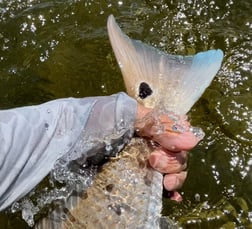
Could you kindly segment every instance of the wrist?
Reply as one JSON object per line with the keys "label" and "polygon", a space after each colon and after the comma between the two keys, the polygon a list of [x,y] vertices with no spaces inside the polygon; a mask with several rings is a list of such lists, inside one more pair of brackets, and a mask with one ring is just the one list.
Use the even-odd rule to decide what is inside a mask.
{"label": "wrist", "polygon": [[150,113],[152,110],[151,108],[147,108],[142,105],[138,103],[137,106],[137,120],[140,120],[144,118],[145,116],[146,118],[146,115]]}
{"label": "wrist", "polygon": [[146,126],[148,126],[148,121],[146,120],[149,115],[152,111],[152,109],[151,108],[147,108],[142,105],[138,103],[137,106],[137,110],[136,119],[134,125],[135,130],[138,135],[148,137],[148,135],[146,131]]}

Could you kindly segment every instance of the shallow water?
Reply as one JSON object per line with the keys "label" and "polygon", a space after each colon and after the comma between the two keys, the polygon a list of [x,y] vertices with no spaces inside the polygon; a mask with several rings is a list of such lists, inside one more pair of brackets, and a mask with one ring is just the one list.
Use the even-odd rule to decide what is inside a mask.
{"label": "shallow water", "polygon": [[[163,214],[167,214],[185,228],[250,228],[252,223],[252,158],[251,154],[252,146],[252,78],[251,74],[252,64],[252,1],[224,0],[212,1],[208,0],[166,1],[92,1],[31,1],[0,1],[0,108],[6,108],[39,103],[55,98],[72,96],[79,97],[94,95],[105,95],[124,90],[122,78],[111,49],[106,30],[106,21],[109,14],[114,14],[124,31],[131,37],[141,40],[173,54],[189,54],[213,48],[221,48],[225,54],[222,68],[204,95],[189,114],[191,122],[205,131],[206,135],[203,141],[191,152],[189,164],[189,176],[182,190],[184,200],[182,204],[176,204],[165,199]],[[27,228],[26,224],[21,221],[18,215],[8,215],[0,214],[0,228]]]}

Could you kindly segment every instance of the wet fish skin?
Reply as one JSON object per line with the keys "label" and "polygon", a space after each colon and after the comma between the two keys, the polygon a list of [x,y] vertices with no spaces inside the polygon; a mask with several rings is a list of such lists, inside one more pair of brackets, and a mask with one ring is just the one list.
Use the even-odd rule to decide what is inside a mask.
{"label": "wet fish skin", "polygon": [[[127,147],[122,151],[118,157],[113,158],[103,166],[102,170],[96,176],[93,185],[81,196],[72,196],[67,201],[63,209],[55,209],[48,219],[43,219],[36,227],[37,229],[48,228],[73,229],[84,228],[112,228],[116,229],[123,228],[144,228],[148,229],[159,228],[160,216],[162,205],[162,183],[163,175],[149,167],[147,161],[150,149],[146,140],[139,138],[133,138]],[[174,228],[176,226],[170,225]]]}

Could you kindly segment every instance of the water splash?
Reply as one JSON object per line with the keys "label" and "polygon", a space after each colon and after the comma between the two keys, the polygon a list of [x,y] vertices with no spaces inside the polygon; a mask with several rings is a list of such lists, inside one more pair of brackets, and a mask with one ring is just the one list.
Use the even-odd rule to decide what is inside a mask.
{"label": "water splash", "polygon": [[205,136],[205,134],[203,130],[199,127],[191,127],[190,130],[199,140],[202,140]]}
{"label": "water splash", "polygon": [[91,186],[95,175],[97,171],[97,167],[88,165],[76,166],[76,164],[70,164],[61,160],[55,165],[54,170],[50,174],[43,182],[48,184],[45,188],[37,187],[27,196],[16,202],[12,204],[11,208],[11,212],[13,213],[21,211],[22,217],[30,227],[34,226],[34,220],[35,216],[39,215],[53,203],[56,203],[60,201],[64,202],[74,193],[81,193],[89,187]]}
{"label": "water splash", "polygon": [[27,223],[30,227],[34,226],[34,215],[38,213],[39,209],[38,207],[34,206],[34,204],[29,200],[24,200],[22,203],[22,217]]}

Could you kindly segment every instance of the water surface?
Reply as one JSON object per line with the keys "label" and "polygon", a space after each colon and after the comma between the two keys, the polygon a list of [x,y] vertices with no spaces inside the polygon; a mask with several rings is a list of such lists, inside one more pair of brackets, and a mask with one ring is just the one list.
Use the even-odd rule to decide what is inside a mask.
{"label": "water surface", "polygon": [[[215,79],[204,95],[189,114],[192,123],[204,129],[207,137],[190,154],[188,178],[182,190],[184,200],[182,204],[176,204],[164,198],[164,207],[163,214],[171,217],[183,228],[252,228],[252,202],[251,198],[252,188],[252,91],[252,57],[252,2],[248,0],[241,1],[237,0],[193,0],[181,1],[177,0],[165,1],[90,1],[72,0],[66,1],[12,0],[0,2],[0,108],[7,108],[40,103],[52,99],[71,96],[79,97],[110,94],[124,90],[123,82],[109,43],[106,27],[106,21],[109,14],[114,14],[122,28],[130,37],[141,40],[170,53],[186,55],[209,49],[220,48],[225,52],[224,64]],[[0,213],[0,228],[28,228],[18,214],[7,214]]]}

